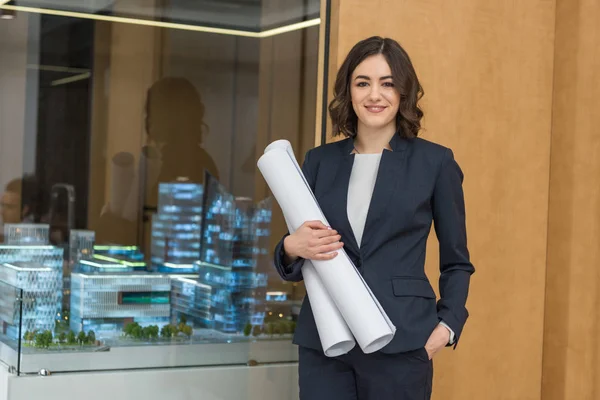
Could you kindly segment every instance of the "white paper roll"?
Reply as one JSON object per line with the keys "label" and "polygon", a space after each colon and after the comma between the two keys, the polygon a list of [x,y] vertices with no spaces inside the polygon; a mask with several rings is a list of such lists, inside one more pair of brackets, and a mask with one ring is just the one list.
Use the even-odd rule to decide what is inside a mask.
{"label": "white paper roll", "polygon": [[[336,357],[347,353],[355,347],[356,343],[352,334],[333,300],[324,286],[311,260],[305,260],[302,269],[303,279],[309,298],[313,314],[321,342],[322,347],[326,356],[331,357]],[[265,148],[265,153],[277,149],[285,151],[293,162],[297,170],[301,172],[301,168],[298,164],[292,148],[290,142],[286,140],[277,140]],[[289,232],[292,233],[296,231],[284,215]],[[304,175],[300,173],[301,177],[305,181],[305,185],[310,188],[305,179]]]}
{"label": "white paper roll", "polygon": [[302,268],[302,272],[305,285],[309,298],[313,314],[323,349],[326,356],[331,357],[336,357],[347,353],[355,347],[356,343],[353,336],[338,309],[323,284],[312,262],[306,260]]}
{"label": "white paper roll", "polygon": [[[305,270],[309,271],[313,265],[319,279],[319,283],[308,282],[307,291],[321,340],[327,355],[326,338],[327,344],[347,342],[346,328],[330,325],[329,321],[317,314],[339,314],[355,338],[364,353],[370,353],[380,350],[393,339],[396,329],[356,268],[342,248],[334,260],[305,262],[302,272],[306,282]],[[328,226],[328,223],[319,206],[295,158],[290,144],[286,141],[277,141],[268,146],[258,163],[258,167],[278,202],[292,231],[298,229],[306,220],[319,220]],[[315,307],[317,299],[324,302]],[[322,294],[323,288],[326,296]],[[328,303],[327,298],[331,299]]]}

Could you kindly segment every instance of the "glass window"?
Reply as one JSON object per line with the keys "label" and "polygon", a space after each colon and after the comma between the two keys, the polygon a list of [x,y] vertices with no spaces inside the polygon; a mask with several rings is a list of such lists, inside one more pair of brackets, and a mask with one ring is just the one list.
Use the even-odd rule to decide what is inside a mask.
{"label": "glass window", "polygon": [[[37,372],[39,355],[46,355],[44,367],[54,371],[142,368],[170,366],[246,363],[251,358],[266,362],[294,360],[291,340],[304,286],[281,281],[273,266],[273,249],[286,230],[284,219],[255,164],[267,145],[278,138],[290,140],[300,161],[315,142],[320,1],[263,2],[253,0],[153,1],[30,1],[8,2],[0,7],[0,286],[0,342],[12,352],[22,351],[21,373]],[[143,358],[129,357],[126,350],[142,344],[157,354]],[[121,349],[109,362],[96,362],[100,350]],[[169,353],[169,345],[189,345],[185,355]],[[230,346],[226,357],[222,345]],[[69,353],[68,363],[61,355]]]}

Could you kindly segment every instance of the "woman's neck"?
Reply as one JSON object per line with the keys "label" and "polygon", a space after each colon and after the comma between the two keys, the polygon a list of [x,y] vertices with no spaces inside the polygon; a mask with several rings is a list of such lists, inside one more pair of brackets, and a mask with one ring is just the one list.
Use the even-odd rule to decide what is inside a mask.
{"label": "woman's neck", "polygon": [[357,153],[362,154],[367,154],[380,153],[385,149],[391,149],[389,144],[396,131],[395,126],[391,126],[381,129],[377,129],[359,126],[357,135],[354,141],[354,146]]}

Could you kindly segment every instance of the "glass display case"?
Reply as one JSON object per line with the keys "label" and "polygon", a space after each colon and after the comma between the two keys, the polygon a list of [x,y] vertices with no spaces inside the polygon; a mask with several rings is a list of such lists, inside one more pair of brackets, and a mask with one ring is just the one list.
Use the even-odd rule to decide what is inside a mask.
{"label": "glass display case", "polygon": [[0,13],[11,16],[0,21],[0,208],[0,360],[19,373],[119,370],[144,368],[284,362],[297,360],[291,340],[304,291],[302,284],[281,281],[273,266],[273,247],[286,231],[284,218],[255,165],[267,144],[285,138],[293,144],[299,159],[314,145],[317,102],[320,1],[306,0],[274,4],[249,0],[145,3],[140,1],[86,2],[76,6],[66,1],[0,2]]}

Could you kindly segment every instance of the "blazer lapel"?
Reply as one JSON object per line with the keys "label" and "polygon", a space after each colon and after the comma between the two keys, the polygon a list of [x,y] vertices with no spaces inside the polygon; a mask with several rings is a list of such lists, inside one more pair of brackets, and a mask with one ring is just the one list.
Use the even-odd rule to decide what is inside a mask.
{"label": "blazer lapel", "polygon": [[405,152],[407,144],[406,140],[395,135],[390,144],[392,151],[388,150],[384,150],[381,159],[372,196],[367,215],[360,248],[363,253],[368,246],[374,230],[381,224],[387,207],[390,207],[389,203],[401,180],[401,175],[404,165]]}
{"label": "blazer lapel", "polygon": [[399,184],[404,166],[405,151],[407,146],[407,141],[396,134],[389,144],[393,151],[384,150],[378,171],[375,185],[368,211],[362,239],[359,247],[349,221],[347,211],[347,202],[349,183],[355,156],[351,153],[354,146],[354,139],[347,139],[341,147],[341,154],[337,157],[332,157],[327,160],[325,170],[335,170],[329,186],[318,199],[332,227],[337,230],[342,236],[346,249],[358,257],[364,253],[374,232],[381,223],[385,215],[385,211]]}
{"label": "blazer lapel", "polygon": [[330,225],[341,234],[346,248],[357,256],[360,255],[359,248],[354,234],[348,219],[347,210],[347,200],[349,183],[354,161],[354,156],[351,152],[353,148],[353,139],[347,139],[345,144],[341,148],[341,154],[337,157],[330,159],[328,164],[336,171],[330,186],[324,194],[322,198],[325,203],[321,205],[328,210],[326,214]]}

